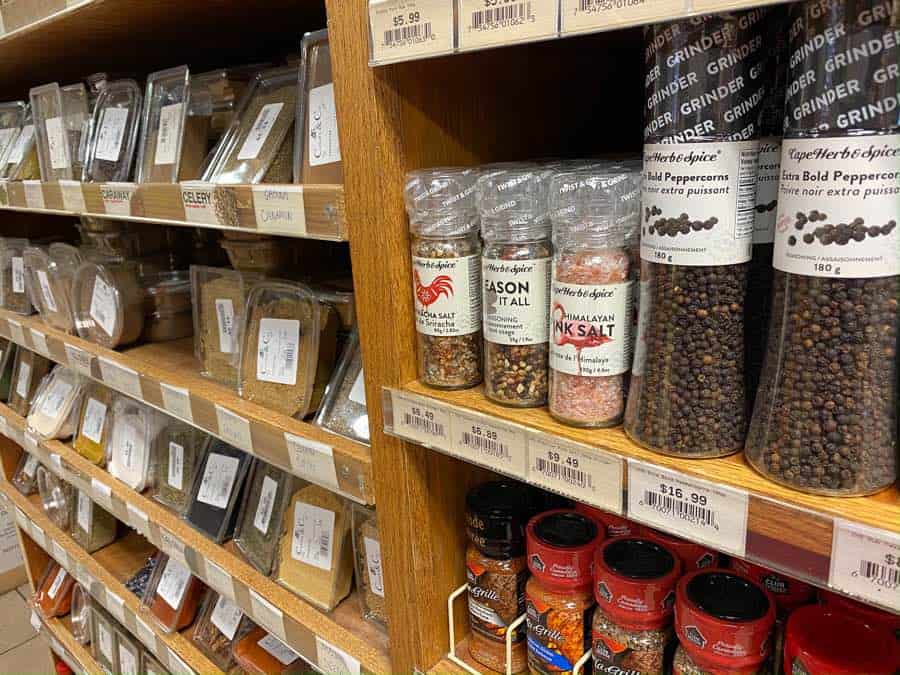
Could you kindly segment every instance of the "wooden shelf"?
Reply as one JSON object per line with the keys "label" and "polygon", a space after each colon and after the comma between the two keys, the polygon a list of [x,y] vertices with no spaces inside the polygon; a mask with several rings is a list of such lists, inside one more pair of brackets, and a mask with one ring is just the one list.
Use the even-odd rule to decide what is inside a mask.
{"label": "wooden shelf", "polygon": [[[483,675],[499,675],[501,674],[487,668],[473,659],[469,651],[469,639],[466,637],[456,645],[455,652],[456,658],[462,661],[475,671],[479,672]],[[453,675],[466,672],[460,666],[448,657],[445,657],[433,666],[428,672],[431,675]]]}
{"label": "wooden shelf", "polygon": [[25,317],[0,309],[0,336],[102,382],[111,388],[144,402],[226,441],[281,468],[361,503],[372,503],[370,447],[242,399],[232,390],[200,375],[194,356],[192,338],[167,342],[149,343],[119,351],[107,349],[49,327],[37,316]]}
{"label": "wooden shelf", "polygon": [[321,612],[263,575],[243,560],[230,543],[220,546],[207,539],[178,516],[148,496],[136,492],[81,456],[67,444],[59,441],[41,441],[25,430],[25,420],[0,403],[0,416],[5,422],[0,432],[22,445],[52,471],[87,494],[94,501],[140,533],[155,546],[185,562],[193,573],[218,592],[234,600],[253,620],[278,636],[311,663],[318,664],[318,641],[324,641],[355,658],[366,671],[373,673],[388,672],[390,668],[387,652],[387,636],[373,624],[362,618],[359,599],[354,592],[330,613]]}
{"label": "wooden shelf", "polygon": [[25,212],[75,216],[84,215],[96,217],[183,226],[246,231],[254,233],[336,241],[347,241],[344,213],[343,185],[217,185],[198,181],[173,184],[100,183],[17,181],[0,184],[0,208]]}
{"label": "wooden shelf", "polygon": [[101,667],[94,659],[89,649],[85,646],[76,641],[71,631],[71,623],[68,616],[61,619],[55,618],[47,620],[42,620],[43,628],[47,631],[51,650],[68,665],[76,673],[80,675],[102,675],[103,671]]}
{"label": "wooden shelf", "polygon": [[[556,422],[545,409],[513,409],[491,403],[479,388],[452,392],[434,391],[415,381],[402,388],[385,392],[385,431],[489,469],[628,517],[680,536],[695,540],[821,586],[854,595],[864,592],[840,577],[834,561],[847,565],[848,555],[855,555],[857,568],[862,559],[882,564],[885,551],[878,546],[900,547],[900,490],[896,485],[873,496],[850,498],[820,497],[785,488],[757,474],[739,454],[724,458],[700,460],[663,456],[637,446],[620,428],[596,430],[577,429]],[[657,481],[666,479],[689,495],[692,490],[703,496],[709,491],[709,505],[717,524],[687,522],[672,509],[666,512],[641,505],[648,469]],[[865,528],[880,544],[861,540],[855,552],[838,546],[838,530],[848,524]],[[875,584],[863,600],[900,613],[900,595],[888,587],[881,591]],[[483,437],[497,440],[491,444],[473,440],[475,425]],[[641,489],[627,489],[640,481]],[[556,455],[548,463],[547,452]]]}
{"label": "wooden shelf", "polygon": [[219,669],[200,652],[188,638],[179,633],[165,634],[157,628],[152,619],[141,607],[141,601],[125,587],[123,582],[142,566],[150,549],[142,537],[133,532],[90,556],[68,534],[57,527],[44,513],[38,496],[24,497],[9,482],[3,482],[0,489],[14,509],[19,528],[69,572],[89,591],[94,600],[104,607],[149,649],[172,673],[221,673]]}

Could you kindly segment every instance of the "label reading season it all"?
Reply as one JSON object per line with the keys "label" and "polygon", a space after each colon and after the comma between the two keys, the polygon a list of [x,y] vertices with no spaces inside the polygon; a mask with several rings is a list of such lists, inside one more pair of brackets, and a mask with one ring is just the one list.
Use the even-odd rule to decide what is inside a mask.
{"label": "label reading season it all", "polygon": [[644,146],[644,166],[642,187],[641,256],[643,260],[665,264],[695,266],[728,265],[747,262],[751,256],[757,184],[758,141],[753,141],[669,144],[648,144]]}
{"label": "label reading season it all", "polygon": [[455,258],[428,258],[412,256],[413,267],[416,325],[418,332],[425,335],[446,337],[467,335],[479,331],[482,312],[480,286],[480,256],[474,255]]}
{"label": "label reading season it all", "polygon": [[785,139],[783,146],[773,265],[781,271],[808,276],[862,278],[900,275],[900,237],[897,230],[897,220],[900,216],[900,134],[849,138]]}
{"label": "label reading season it all", "polygon": [[549,305],[550,270],[550,258],[518,261],[507,261],[483,258],[482,262],[484,326],[485,339],[491,343],[507,345],[529,345],[546,343],[548,336],[547,309]]}

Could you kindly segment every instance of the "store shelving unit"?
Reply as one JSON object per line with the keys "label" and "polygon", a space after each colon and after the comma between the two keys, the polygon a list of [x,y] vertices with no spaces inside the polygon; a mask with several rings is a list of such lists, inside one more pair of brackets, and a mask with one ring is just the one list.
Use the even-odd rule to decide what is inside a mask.
{"label": "store shelving unit", "polygon": [[93,658],[90,652],[86,647],[75,640],[72,634],[68,618],[57,619],[42,620],[42,630],[47,632],[51,650],[54,654],[65,662],[77,675],[99,675],[103,672],[101,667]]}

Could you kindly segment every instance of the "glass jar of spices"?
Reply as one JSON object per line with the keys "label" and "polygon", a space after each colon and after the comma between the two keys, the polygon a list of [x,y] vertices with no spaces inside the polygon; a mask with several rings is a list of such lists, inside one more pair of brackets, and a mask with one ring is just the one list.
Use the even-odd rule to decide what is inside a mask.
{"label": "glass jar of spices", "polygon": [[592,590],[592,569],[595,550],[603,539],[603,534],[593,520],[572,510],[560,509],[539,514],[530,520],[526,529],[526,544],[528,568],[532,575],[526,585],[526,617],[529,672],[542,675],[571,673],[575,664],[590,648],[590,613],[594,606]]}
{"label": "glass jar of spices", "polygon": [[406,206],[410,222],[415,312],[418,337],[419,376],[426,385],[443,389],[460,389],[476,386],[482,379],[481,276],[479,221],[475,203],[475,185],[478,174],[474,169],[452,168],[435,168],[408,173],[404,190]]}
{"label": "glass jar of spices", "polygon": [[625,379],[631,365],[632,298],[636,268],[626,241],[628,219],[627,206],[619,197],[631,186],[631,179],[624,173],[608,173],[601,168],[556,174],[550,183],[550,206],[553,223],[554,250],[550,316],[550,414],[564,423],[582,427],[608,427],[620,423],[625,409]]}
{"label": "glass jar of spices", "polygon": [[548,385],[548,340],[551,251],[547,195],[551,171],[536,165],[514,165],[484,172],[477,182],[476,191],[484,244],[482,259],[484,352],[485,366],[485,395],[500,404],[516,407],[534,407],[546,404]]}
{"label": "glass jar of spices", "polygon": [[664,675],[667,651],[674,638],[673,621],[674,589],[682,570],[680,561],[673,551],[652,540],[632,537],[621,537],[605,541],[597,551],[594,568],[594,595],[597,602],[592,625],[592,648],[594,663],[594,672],[616,674],[625,672],[643,675]]}

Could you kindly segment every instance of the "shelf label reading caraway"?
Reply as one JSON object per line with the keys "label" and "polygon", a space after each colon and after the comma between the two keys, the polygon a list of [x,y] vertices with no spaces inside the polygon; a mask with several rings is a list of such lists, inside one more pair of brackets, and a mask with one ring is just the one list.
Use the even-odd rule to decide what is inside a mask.
{"label": "shelf label reading caraway", "polygon": [[829,586],[900,612],[900,535],[835,518],[829,579]]}

